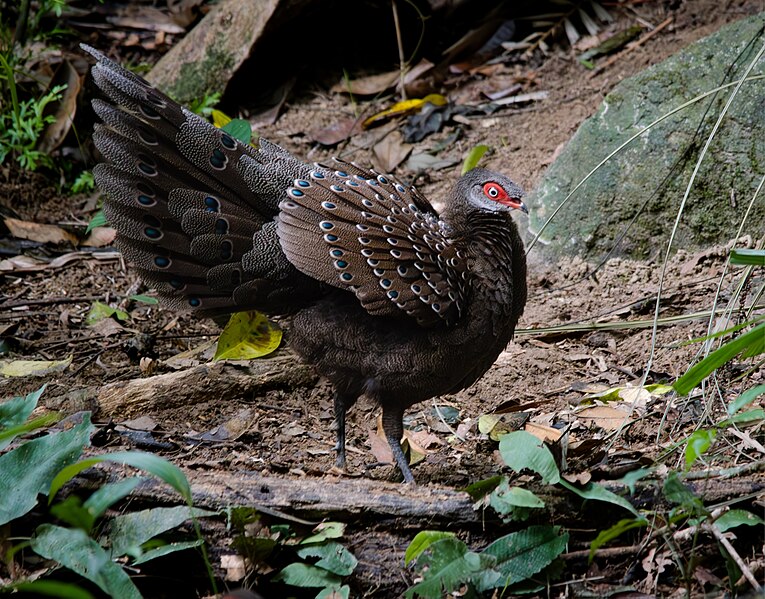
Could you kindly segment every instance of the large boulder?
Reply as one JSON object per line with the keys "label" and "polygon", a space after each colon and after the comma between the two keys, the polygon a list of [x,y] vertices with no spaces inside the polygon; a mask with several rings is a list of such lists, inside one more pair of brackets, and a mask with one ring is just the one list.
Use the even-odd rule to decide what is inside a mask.
{"label": "large boulder", "polygon": [[[598,170],[570,199],[539,238],[553,255],[575,254],[594,260],[610,251],[618,237],[629,228],[615,253],[643,258],[664,249],[698,156],[736,85],[731,85],[683,109],[645,132]],[[693,98],[740,79],[764,42],[765,12],[757,16],[738,21],[697,42],[672,57],[617,85],[606,97],[595,115],[584,122],[547,172],[527,202],[533,206],[530,230],[537,231],[570,191],[604,158],[637,132]],[[742,218],[765,172],[765,80],[746,81],[732,102],[705,156],[685,206],[674,247],[697,248],[734,237]],[[759,195],[744,230],[759,237],[765,229],[765,195]],[[762,74],[765,60],[760,60],[750,75]]]}

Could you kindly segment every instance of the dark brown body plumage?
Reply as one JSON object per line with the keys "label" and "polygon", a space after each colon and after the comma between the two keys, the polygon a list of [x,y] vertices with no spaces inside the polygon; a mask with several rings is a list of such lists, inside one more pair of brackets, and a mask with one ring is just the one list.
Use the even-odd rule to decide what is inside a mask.
{"label": "dark brown body plumage", "polygon": [[291,314],[287,340],[299,356],[330,380],[335,390],[338,465],[345,463],[345,411],[363,394],[382,405],[384,431],[406,481],[413,480],[399,443],[404,409],[429,398],[462,390],[482,376],[511,339],[526,299],[526,267],[522,243],[509,212],[523,207],[520,188],[505,176],[477,168],[462,177],[446,200],[440,217],[415,189],[405,187],[391,177],[338,161],[336,165],[307,165],[272,143],[260,139],[257,148],[245,146],[182,108],[93,49],[84,48],[98,60],[92,74],[108,101],[94,100],[94,107],[104,124],[97,126],[93,139],[106,160],[94,169],[97,182],[106,195],[105,214],[118,231],[117,244],[131,263],[170,307],[210,314],[256,309],[272,314]]}

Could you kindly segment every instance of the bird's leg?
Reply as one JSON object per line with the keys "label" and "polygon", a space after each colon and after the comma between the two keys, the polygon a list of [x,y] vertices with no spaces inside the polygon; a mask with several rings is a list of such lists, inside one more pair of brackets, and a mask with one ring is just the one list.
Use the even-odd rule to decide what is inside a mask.
{"label": "bird's leg", "polygon": [[336,466],[341,469],[345,469],[346,462],[345,441],[345,419],[347,407],[353,403],[355,399],[335,389],[334,396],[334,419],[332,427],[336,434],[336,440],[335,449],[337,453],[336,462]]}
{"label": "bird's leg", "polygon": [[382,423],[385,434],[393,456],[404,478],[404,482],[414,484],[414,478],[409,467],[408,461],[401,447],[401,440],[403,436],[403,407],[384,405],[382,415]]}

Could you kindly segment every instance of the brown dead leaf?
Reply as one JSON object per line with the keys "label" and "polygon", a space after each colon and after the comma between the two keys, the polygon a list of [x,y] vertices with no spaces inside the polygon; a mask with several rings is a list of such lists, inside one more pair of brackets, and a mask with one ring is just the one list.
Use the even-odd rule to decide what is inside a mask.
{"label": "brown dead leaf", "polygon": [[13,237],[44,243],[52,243],[56,244],[63,243],[77,244],[77,239],[74,235],[55,225],[44,224],[32,222],[11,218],[5,218],[4,223]]}
{"label": "brown dead leaf", "polygon": [[579,485],[583,486],[587,484],[592,478],[592,474],[587,471],[577,473],[565,473],[561,476],[570,483]]}
{"label": "brown dead leaf", "polygon": [[426,430],[422,430],[418,431],[406,431],[405,435],[411,442],[415,443],[424,450],[437,446],[443,445],[444,443],[442,439],[436,435]]}
{"label": "brown dead leaf", "polygon": [[585,408],[576,414],[577,418],[586,426],[590,426],[595,425],[607,431],[611,431],[616,430],[621,427],[625,420],[629,420],[629,416],[626,412],[610,406],[595,406]]}
{"label": "brown dead leaf", "polygon": [[46,154],[57,148],[66,136],[70,129],[75,116],[77,105],[77,98],[80,91],[82,79],[80,75],[68,60],[63,60],[57,69],[50,83],[49,88],[59,85],[67,86],[61,93],[60,99],[46,107],[46,114],[53,111],[55,120],[47,126],[37,149]]}
{"label": "brown dead leaf", "polygon": [[105,247],[113,244],[116,234],[116,230],[111,227],[95,227],[81,243],[82,246],[93,247]]}
{"label": "brown dead leaf", "polygon": [[400,72],[399,70],[373,75],[352,80],[343,80],[332,86],[331,91],[335,93],[348,93],[359,96],[363,96],[376,95],[394,87],[398,81]]}
{"label": "brown dead leaf", "polygon": [[381,173],[390,173],[400,164],[404,161],[412,150],[413,146],[404,142],[402,133],[396,130],[387,135],[373,147],[375,162],[375,166]]}
{"label": "brown dead leaf", "polygon": [[543,441],[557,442],[562,437],[562,431],[551,427],[531,422],[525,424],[524,430],[528,432]]}
{"label": "brown dead leaf", "polygon": [[393,464],[393,458],[392,453],[383,433],[380,425],[377,431],[369,431],[368,437],[372,454],[379,463],[386,464]]}
{"label": "brown dead leaf", "polygon": [[363,132],[362,120],[358,118],[351,117],[337,121],[326,128],[310,130],[309,134],[310,138],[320,144],[326,146],[333,146],[353,136]]}

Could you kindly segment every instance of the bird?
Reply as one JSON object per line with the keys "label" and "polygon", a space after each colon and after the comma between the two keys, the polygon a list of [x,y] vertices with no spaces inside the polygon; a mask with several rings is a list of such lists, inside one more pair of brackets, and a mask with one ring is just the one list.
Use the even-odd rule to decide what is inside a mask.
{"label": "bird", "polygon": [[415,482],[402,446],[404,411],[417,403],[468,388],[487,371],[512,338],[526,302],[526,261],[523,241],[511,213],[526,210],[522,188],[505,175],[476,167],[461,176],[442,199],[440,212],[415,188],[390,175],[335,158],[324,163],[308,164],[262,136],[255,144],[245,144],[183,107],[94,48],[81,45],[95,60],[90,73],[101,94],[91,104],[100,121],[94,127],[93,142],[101,156],[92,173],[104,197],[103,212],[116,231],[115,243],[128,263],[169,308],[209,316],[253,310],[286,320],[285,337],[296,355],[331,383],[333,392],[336,465],[345,470],[346,413],[362,395],[381,406],[383,432],[405,483]]}

